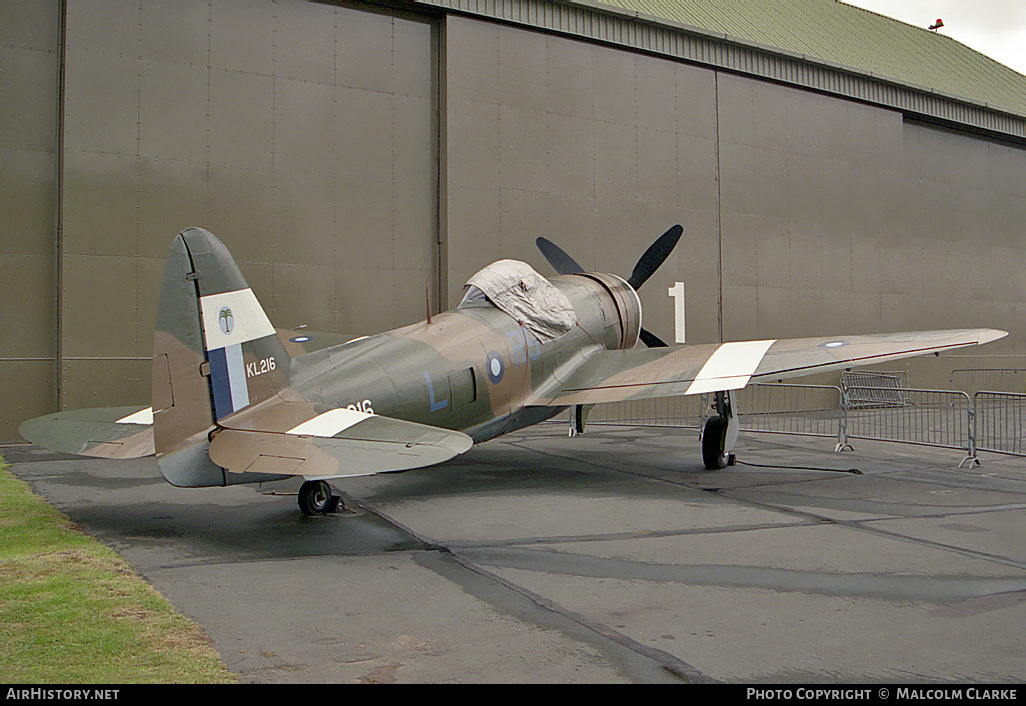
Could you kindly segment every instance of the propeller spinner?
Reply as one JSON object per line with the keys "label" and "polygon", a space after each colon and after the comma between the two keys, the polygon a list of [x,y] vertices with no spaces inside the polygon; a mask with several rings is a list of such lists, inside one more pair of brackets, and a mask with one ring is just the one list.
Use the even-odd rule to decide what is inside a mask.
{"label": "propeller spinner", "polygon": [[[682,226],[674,225],[654,242],[638,260],[627,283],[636,291],[657,270],[674,249],[683,232]],[[537,246],[551,266],[560,274],[580,274],[586,272],[575,260],[558,246],[545,238],[540,237],[535,240]],[[647,330],[641,329],[639,337],[648,347],[667,347],[666,343]]]}

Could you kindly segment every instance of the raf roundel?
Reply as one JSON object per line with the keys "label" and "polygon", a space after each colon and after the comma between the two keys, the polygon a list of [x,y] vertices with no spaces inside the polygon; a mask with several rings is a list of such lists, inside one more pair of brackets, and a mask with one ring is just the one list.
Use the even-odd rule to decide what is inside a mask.
{"label": "raf roundel", "polygon": [[502,358],[498,353],[490,352],[487,357],[486,366],[487,374],[490,381],[494,384],[500,383],[504,373],[504,363]]}

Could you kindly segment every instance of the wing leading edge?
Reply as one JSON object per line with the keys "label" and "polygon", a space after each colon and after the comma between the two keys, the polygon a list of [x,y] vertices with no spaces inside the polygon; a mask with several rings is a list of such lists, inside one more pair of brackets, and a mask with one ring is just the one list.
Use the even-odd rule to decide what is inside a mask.
{"label": "wing leading edge", "polygon": [[556,389],[540,390],[531,404],[537,406],[565,406],[696,394],[739,389],[751,382],[778,380],[885,362],[994,341],[1006,336],[1007,332],[990,329],[967,329],[851,336],[738,342],[645,349],[609,350],[597,349],[585,355],[584,360],[563,377],[563,383]]}

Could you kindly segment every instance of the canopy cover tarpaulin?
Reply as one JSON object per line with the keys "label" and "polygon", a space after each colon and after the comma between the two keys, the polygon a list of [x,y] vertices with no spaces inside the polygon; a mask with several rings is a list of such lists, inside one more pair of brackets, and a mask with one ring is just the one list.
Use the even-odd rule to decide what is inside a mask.
{"label": "canopy cover tarpaulin", "polygon": [[536,335],[541,342],[553,340],[567,333],[577,323],[577,315],[569,299],[546,279],[537,273],[527,263],[508,259],[495,262],[482,269],[468,280],[467,285],[476,287],[482,291],[496,307],[508,314]]}

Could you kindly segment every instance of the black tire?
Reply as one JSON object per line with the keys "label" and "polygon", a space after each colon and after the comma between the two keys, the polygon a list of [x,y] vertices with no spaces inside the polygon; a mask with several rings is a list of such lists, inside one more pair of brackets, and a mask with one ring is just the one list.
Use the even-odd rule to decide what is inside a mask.
{"label": "black tire", "polygon": [[305,481],[300,489],[298,499],[300,508],[304,515],[309,516],[323,514],[328,510],[332,497],[330,487],[326,481]]}
{"label": "black tire", "polygon": [[707,419],[702,436],[702,453],[706,470],[718,470],[726,467],[729,459],[724,452],[724,446],[727,428],[727,421],[718,416]]}

